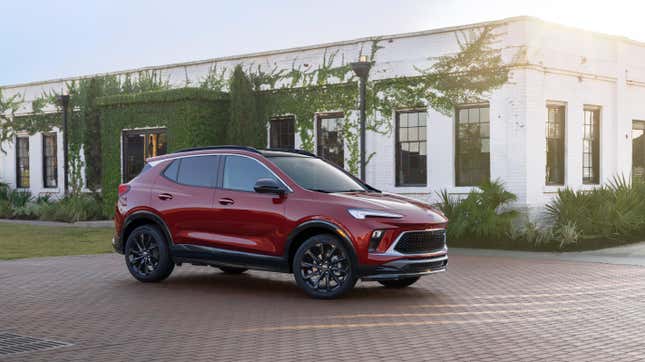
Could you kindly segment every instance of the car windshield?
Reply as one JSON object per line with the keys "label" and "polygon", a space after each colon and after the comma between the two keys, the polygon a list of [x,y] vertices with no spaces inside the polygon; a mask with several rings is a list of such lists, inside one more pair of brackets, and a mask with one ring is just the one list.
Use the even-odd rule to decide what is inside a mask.
{"label": "car windshield", "polygon": [[311,157],[291,156],[276,156],[270,158],[276,165],[299,185],[304,188],[309,190],[329,193],[336,192],[369,191],[366,187],[339,169],[320,159]]}

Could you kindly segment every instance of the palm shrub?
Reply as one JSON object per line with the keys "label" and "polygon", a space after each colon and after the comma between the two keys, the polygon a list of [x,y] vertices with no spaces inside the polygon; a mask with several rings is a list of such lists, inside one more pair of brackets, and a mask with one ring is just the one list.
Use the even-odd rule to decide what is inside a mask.
{"label": "palm shrub", "polygon": [[633,236],[645,228],[645,184],[637,179],[629,181],[623,176],[616,176],[604,186],[588,191],[574,191],[568,188],[559,191],[557,196],[546,207],[546,212],[556,228],[570,227],[574,225],[581,238],[623,238]]}
{"label": "palm shrub", "polygon": [[479,190],[472,190],[466,198],[460,200],[450,196],[445,189],[437,194],[441,200],[437,206],[449,219],[448,236],[451,240],[498,240],[505,237],[511,229],[511,222],[517,215],[517,211],[506,208],[509,204],[517,199],[516,195],[506,190],[502,182],[497,181],[487,182],[479,186]]}

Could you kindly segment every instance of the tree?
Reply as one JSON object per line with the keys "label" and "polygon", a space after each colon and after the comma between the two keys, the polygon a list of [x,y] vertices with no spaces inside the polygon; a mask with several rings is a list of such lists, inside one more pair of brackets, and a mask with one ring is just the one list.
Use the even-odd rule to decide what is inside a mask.
{"label": "tree", "polygon": [[258,119],[256,105],[256,94],[252,83],[244,71],[241,65],[237,65],[234,70],[230,80],[230,105],[229,109],[230,115],[230,119],[227,125],[227,142],[231,144],[235,144],[258,147],[263,147],[266,143],[266,131],[265,126],[262,121]]}

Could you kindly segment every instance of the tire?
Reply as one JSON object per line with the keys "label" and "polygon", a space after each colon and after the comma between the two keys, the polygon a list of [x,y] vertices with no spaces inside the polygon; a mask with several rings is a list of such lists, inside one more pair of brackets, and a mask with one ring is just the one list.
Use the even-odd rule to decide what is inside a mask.
{"label": "tire", "polygon": [[249,269],[236,267],[221,266],[219,267],[218,267],[221,271],[227,274],[239,274],[243,273]]}
{"label": "tire", "polygon": [[421,278],[418,276],[416,277],[404,278],[402,279],[384,280],[378,282],[387,288],[399,289],[407,287],[413,284],[419,280]]}
{"label": "tire", "polygon": [[293,259],[292,268],[297,285],[313,298],[324,299],[330,299],[337,298],[351,290],[357,282],[357,274],[352,253],[339,238],[331,234],[319,234],[309,238],[298,248]]}
{"label": "tire", "polygon": [[158,282],[167,278],[173,270],[175,265],[170,256],[169,249],[166,239],[158,227],[151,225],[144,225],[138,227],[130,233],[125,245],[125,261],[129,271],[133,277],[142,282]]}

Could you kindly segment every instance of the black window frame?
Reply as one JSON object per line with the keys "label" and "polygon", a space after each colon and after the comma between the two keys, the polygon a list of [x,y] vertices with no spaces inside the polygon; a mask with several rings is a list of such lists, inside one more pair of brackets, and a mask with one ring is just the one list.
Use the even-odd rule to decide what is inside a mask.
{"label": "black window frame", "polygon": [[[42,151],[43,173],[43,188],[58,188],[58,146],[57,144],[58,140],[57,133],[53,132],[48,133],[42,133]],[[47,153],[47,138],[54,138],[52,143],[53,147],[53,154],[48,156]],[[54,180],[54,184],[50,184],[47,180]],[[50,172],[54,173],[48,178]]]}
{"label": "black window frame", "polygon": [[[583,184],[592,185],[596,185],[600,184],[600,142],[601,136],[600,132],[601,122],[601,108],[598,106],[593,106],[589,105],[583,107],[583,113],[584,117],[583,124],[582,176]],[[585,176],[585,170],[590,170],[591,177]],[[591,151],[587,151],[586,146],[588,144]]]}
{"label": "black window frame", "polygon": [[[476,187],[481,185],[482,183],[490,181],[491,174],[490,149],[490,132],[491,128],[490,105],[489,103],[476,103],[472,104],[465,104],[456,106],[454,111],[455,127],[455,136],[454,134],[455,148],[454,168],[455,172],[455,187]],[[481,181],[477,182],[469,182],[462,180],[463,172],[462,168],[460,165],[462,154],[462,141],[465,139],[460,137],[460,128],[461,122],[460,115],[460,111],[468,109],[469,113],[471,109],[478,109],[478,134],[476,138],[479,143],[478,150],[481,158],[481,154],[487,154],[487,160],[486,158],[487,167],[469,168],[472,170],[485,170],[485,173],[480,176]],[[481,112],[485,108],[488,112],[488,122],[481,122]],[[486,123],[488,128],[487,137],[482,137],[481,132],[481,124],[483,124]],[[488,139],[488,152],[481,152],[482,143],[482,139]],[[477,161],[481,163],[482,159]],[[468,122],[469,124],[474,122]]]}
{"label": "black window frame", "polygon": [[[121,181],[124,183],[128,182],[137,177],[141,172],[141,170],[129,179],[130,180],[126,179],[127,167],[127,154],[126,156],[127,148],[125,142],[126,136],[132,134],[143,134],[145,139],[147,139],[148,135],[155,134],[159,135],[164,133],[166,140],[166,153],[157,154],[156,156],[160,156],[168,153],[168,129],[165,127],[159,127],[157,128],[127,129],[121,130]],[[145,166],[145,160],[148,158],[147,153],[147,146],[144,141],[142,171]]]}
{"label": "black window frame", "polygon": [[[324,158],[329,161],[333,163],[337,166],[341,168],[345,168],[345,153],[344,149],[345,147],[344,134],[342,125],[345,121],[345,115],[341,112],[333,112],[329,113],[316,113],[316,152],[318,156]],[[322,133],[322,124],[324,120],[328,120],[330,119],[336,120],[341,122],[341,127],[339,132],[339,136],[340,144],[336,146],[340,146],[340,152],[339,157],[343,158],[342,159],[342,163],[337,163],[341,159],[335,160],[328,157],[328,153],[325,149],[325,145],[323,145],[321,141],[323,140]]]}
{"label": "black window frame", "polygon": [[[566,126],[567,118],[566,116],[567,108],[565,104],[547,104],[546,109],[547,110],[545,122],[545,154],[546,158],[545,163],[545,185],[554,186],[564,186],[566,181]],[[552,145],[558,146],[560,155],[556,155],[559,161],[559,165],[552,166],[558,168],[558,172],[561,178],[562,179],[550,179],[551,172],[549,172],[550,166],[549,167],[550,160],[554,158],[549,156],[550,152],[557,152],[558,150],[549,150]],[[550,136],[550,125],[551,123],[555,124],[554,128],[556,135],[558,130],[560,137],[554,137]],[[554,112],[553,122],[549,121],[552,109]],[[560,117],[556,119],[557,111],[559,111]],[[556,140],[552,142],[548,142],[551,140]]]}
{"label": "black window frame", "polygon": [[[281,148],[284,149],[295,149],[295,137],[296,121],[294,115],[287,115],[283,116],[272,117],[269,121],[269,143],[267,147],[277,149]],[[290,144],[286,146],[274,144],[274,132],[280,132],[283,130],[282,126],[278,127],[277,124],[287,124],[286,136],[279,134],[277,135],[278,143],[281,143],[282,136],[290,140]]]}
{"label": "black window frame", "polygon": [[[632,120],[632,131],[631,135],[632,155],[632,176],[640,179],[645,181],[645,120]],[[638,139],[638,144],[635,145],[634,131],[636,130],[642,132],[642,135]],[[636,170],[635,165],[640,169]]]}
{"label": "black window frame", "polygon": [[[428,155],[427,138],[428,116],[426,108],[414,108],[410,109],[395,110],[395,122],[394,126],[395,132],[395,187],[427,187],[428,183]],[[423,178],[425,182],[406,182],[404,177],[401,173],[403,165],[401,143],[411,144],[416,142],[420,152],[422,142],[425,148],[425,163],[420,172],[424,174],[418,178]],[[401,128],[400,126],[402,114],[411,114],[414,113],[421,113],[425,114],[426,119],[423,127],[417,123],[416,127],[405,126],[406,134],[408,129],[413,128],[417,128],[417,140],[412,140],[406,139],[405,141],[401,141]],[[419,128],[425,129],[425,132],[421,133],[419,132]],[[419,138],[423,134],[423,139]]]}
{"label": "black window frame", "polygon": [[[30,143],[29,136],[17,136],[15,140],[16,176],[16,188],[26,189],[30,187],[31,182],[30,163]],[[26,141],[26,157],[21,154],[21,143]],[[21,158],[26,160],[26,176],[23,173],[24,170],[20,167],[21,163]],[[26,177],[26,184],[23,182]]]}

